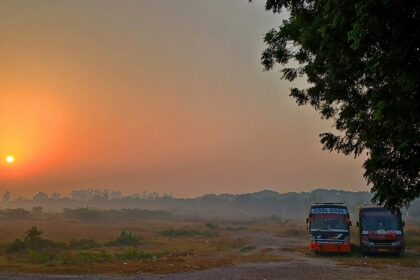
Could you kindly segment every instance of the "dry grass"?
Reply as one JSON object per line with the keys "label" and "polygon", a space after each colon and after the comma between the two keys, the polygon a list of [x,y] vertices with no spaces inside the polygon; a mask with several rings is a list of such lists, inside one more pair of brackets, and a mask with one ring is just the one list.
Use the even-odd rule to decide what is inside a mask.
{"label": "dry grass", "polygon": [[[47,221],[3,221],[0,233],[0,240],[4,241],[1,247],[3,252],[0,258],[0,271],[39,273],[68,273],[73,274],[96,273],[168,273],[206,269],[214,267],[232,266],[241,263],[263,261],[278,261],[283,259],[265,250],[243,254],[240,249],[247,244],[233,236],[234,234],[225,227],[210,227],[203,222],[175,221],[149,221],[142,223],[103,223],[91,224],[79,222],[60,220],[51,220]],[[23,255],[9,255],[5,253],[5,247],[7,243],[12,241],[17,237],[22,237],[25,231],[31,226],[35,226],[44,232],[43,237],[58,242],[68,242],[75,239],[93,239],[98,242],[105,244],[114,239],[124,229],[128,229],[136,236],[141,236],[141,243],[134,249],[145,253],[149,258],[128,261],[124,261],[115,257],[127,251],[128,247],[104,247],[81,251],[69,249],[62,253],[72,257],[74,264],[61,261],[54,261],[34,263],[29,261]],[[161,235],[162,231],[172,229],[176,232],[206,232],[202,235],[167,237]],[[80,252],[90,257],[88,264],[83,264],[83,259],[77,262]],[[96,259],[101,254],[106,257]]]}
{"label": "dry grass", "polygon": [[175,228],[204,229],[203,223],[197,223],[185,221],[147,221],[140,223],[136,222],[128,223],[130,222],[90,223],[86,223],[74,221],[62,220],[38,220],[8,221],[1,221],[2,226],[0,229],[0,240],[7,242],[13,241],[17,237],[21,237],[28,228],[35,226],[42,230],[45,238],[57,241],[67,242],[72,239],[95,239],[100,242],[105,242],[114,238],[124,229],[128,229],[136,235],[146,237],[150,237],[154,236],[156,232],[165,230],[169,228]]}
{"label": "dry grass", "polygon": [[[216,267],[223,267],[252,262],[267,262],[286,261],[290,259],[286,254],[295,253],[305,255],[309,250],[303,246],[308,238],[308,233],[304,221],[274,222],[273,221],[243,222],[236,221],[232,222],[207,223],[203,221],[147,221],[140,223],[114,222],[110,223],[87,223],[61,220],[33,221],[3,221],[0,230],[0,271],[40,273],[76,274],[95,273],[115,274],[126,273],[156,273],[160,274],[178,272],[201,270]],[[114,239],[124,229],[130,230],[135,236],[141,237],[140,242],[136,249],[146,254],[148,258],[126,261],[114,256],[121,254],[133,247],[102,247],[82,251],[92,254],[105,254],[111,258],[105,261],[98,261],[94,260],[87,264],[66,264],[58,262],[32,263],[20,257],[11,256],[5,253],[5,245],[18,237],[22,237],[25,231],[32,226],[36,226],[44,232],[43,237],[58,242],[69,242],[73,239],[93,239],[101,244],[105,244]],[[386,256],[369,256],[365,258],[358,251],[358,247],[354,246],[352,254],[345,256],[329,255],[312,257],[317,258],[331,258],[337,261],[340,265],[351,266],[363,266],[380,268],[389,265],[420,267],[420,226],[413,226],[406,227],[407,252],[400,257]],[[275,254],[271,249],[254,247],[249,240],[238,238],[242,232],[256,232],[267,233],[280,237],[300,237],[303,243],[299,244],[277,249]],[[168,237],[162,236],[161,232],[170,229],[189,232],[212,232],[213,234]],[[357,243],[357,227],[352,227],[352,243]],[[78,254],[83,250],[69,249],[69,254]]]}
{"label": "dry grass", "polygon": [[162,274],[193,271],[203,270],[218,267],[228,267],[244,263],[257,262],[269,262],[286,261],[287,259],[263,251],[254,254],[241,256],[235,253],[225,253],[217,255],[196,255],[176,256],[164,257],[159,259],[147,261],[131,261],[123,262],[95,263],[87,265],[53,265],[47,266],[28,264],[18,264],[8,262],[4,263],[4,259],[0,259],[0,271],[36,273],[67,274],[120,274],[143,273]]}

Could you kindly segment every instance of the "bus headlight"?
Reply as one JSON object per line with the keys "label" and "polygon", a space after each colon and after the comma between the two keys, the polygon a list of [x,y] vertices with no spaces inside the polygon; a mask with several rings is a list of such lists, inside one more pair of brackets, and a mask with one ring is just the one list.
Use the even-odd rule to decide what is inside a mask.
{"label": "bus headlight", "polygon": [[363,244],[364,245],[369,247],[374,246],[374,243],[369,241],[370,240],[362,240]]}
{"label": "bus headlight", "polygon": [[315,238],[311,233],[310,238],[310,242],[315,242]]}
{"label": "bus headlight", "polygon": [[391,245],[394,246],[401,246],[401,241],[398,240],[394,242],[393,241]]}
{"label": "bus headlight", "polygon": [[350,242],[350,236],[346,236],[344,240],[344,244],[349,244]]}

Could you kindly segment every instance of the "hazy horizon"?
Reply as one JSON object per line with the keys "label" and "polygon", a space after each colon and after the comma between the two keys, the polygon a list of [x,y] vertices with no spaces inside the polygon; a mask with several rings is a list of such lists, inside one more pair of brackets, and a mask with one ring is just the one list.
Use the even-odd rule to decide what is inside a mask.
{"label": "hazy horizon", "polygon": [[[51,190],[49,193],[41,189],[37,190],[31,190],[31,192],[26,192],[23,196],[19,195],[19,192],[15,193],[14,194],[13,190],[6,189],[2,192],[0,192],[0,199],[7,191],[9,194],[9,201],[13,201],[17,199],[32,200],[37,194],[43,193],[47,195],[49,199],[67,198],[71,198],[73,192],[87,192],[91,191],[103,194],[106,192],[109,194],[114,193],[119,193],[122,197],[156,195],[156,197],[164,197],[168,196],[177,199],[194,199],[209,195],[232,195],[234,196],[239,195],[243,195],[254,194],[262,192],[274,192],[280,195],[291,193],[302,194],[306,193],[310,193],[318,191],[323,191],[332,192],[336,191],[339,192],[341,191],[355,193],[366,193],[371,194],[370,190],[358,190],[352,191],[336,188],[330,188],[317,187],[304,191],[297,191],[293,190],[281,192],[273,188],[262,188],[255,191],[245,192],[236,192],[238,193],[226,192],[212,193],[212,192],[200,194],[201,195],[185,196],[178,196],[172,193],[162,193],[151,191],[146,190],[141,192],[129,192],[123,191],[116,189],[107,189],[93,188],[77,189],[67,190],[66,192],[62,192]],[[59,197],[54,197],[55,193],[59,193]]]}
{"label": "hazy horizon", "polygon": [[[207,193],[244,193],[267,189],[280,192],[305,191],[320,187],[357,191],[369,190],[363,177],[362,158],[357,159],[323,151],[317,134],[331,130],[331,122],[321,120],[319,114],[308,107],[298,107],[289,95],[290,83],[281,80],[279,71],[263,72],[259,57],[264,47],[262,39],[265,32],[281,23],[282,17],[265,11],[262,1],[249,4],[247,0],[119,1],[1,1],[0,6],[0,159],[0,191],[8,190],[17,196],[29,196],[38,191],[67,193],[71,190],[88,188],[121,190],[125,193],[157,192],[173,194],[178,197],[192,197]],[[3,159],[10,154],[16,158],[14,164],[7,164]]]}

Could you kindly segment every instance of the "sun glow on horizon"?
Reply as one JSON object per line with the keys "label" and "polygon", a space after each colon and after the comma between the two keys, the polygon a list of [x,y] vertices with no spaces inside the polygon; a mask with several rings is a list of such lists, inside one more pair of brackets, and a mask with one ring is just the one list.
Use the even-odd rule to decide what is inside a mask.
{"label": "sun glow on horizon", "polygon": [[5,161],[9,164],[13,164],[15,161],[15,157],[12,155],[8,155],[5,160],[7,160]]}

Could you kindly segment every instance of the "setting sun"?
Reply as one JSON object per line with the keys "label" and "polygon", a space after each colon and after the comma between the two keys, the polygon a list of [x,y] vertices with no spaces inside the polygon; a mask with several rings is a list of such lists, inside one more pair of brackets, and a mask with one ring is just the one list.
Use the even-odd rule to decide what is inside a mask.
{"label": "setting sun", "polygon": [[9,165],[10,164],[14,163],[15,159],[15,157],[11,155],[10,155],[6,157],[6,161]]}

